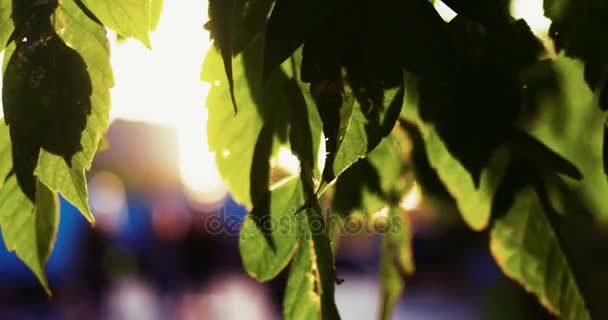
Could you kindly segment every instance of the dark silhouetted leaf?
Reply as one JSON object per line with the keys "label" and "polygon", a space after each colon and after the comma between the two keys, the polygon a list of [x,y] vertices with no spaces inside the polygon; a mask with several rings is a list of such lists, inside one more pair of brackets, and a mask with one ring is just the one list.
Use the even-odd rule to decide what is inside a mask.
{"label": "dark silhouetted leaf", "polygon": [[378,59],[386,59],[390,53],[397,54],[407,71],[423,77],[430,77],[436,79],[444,78],[444,74],[454,71],[453,65],[454,53],[453,45],[451,44],[446,24],[437,12],[430,1],[424,0],[411,0],[405,1],[391,0],[384,2],[386,6],[376,18],[374,26],[378,31],[371,35],[385,40],[380,44],[379,50],[372,47],[368,50],[376,50],[378,55],[383,55]]}
{"label": "dark silhouetted leaf", "polygon": [[15,39],[17,46],[11,56],[6,68],[3,84],[3,103],[6,122],[9,126],[13,147],[14,172],[22,189],[29,198],[34,202],[36,181],[34,175],[40,148],[63,158],[70,167],[73,155],[82,150],[81,135],[86,126],[88,116],[91,112],[91,102],[92,86],[85,62],[78,52],[67,46],[59,36],[55,33],[50,24],[50,17],[46,16],[46,21],[36,20],[36,25],[27,24],[29,31],[24,27]]}
{"label": "dark silhouetted leaf", "polygon": [[535,138],[518,130],[516,130],[513,135],[510,145],[514,155],[525,158],[539,170],[553,172],[563,174],[572,178],[579,180],[583,178],[582,174],[572,163],[553,151]]}
{"label": "dark silhouetted leaf", "polygon": [[382,199],[384,195],[380,182],[380,178],[376,170],[367,159],[360,159],[343,173],[337,180],[333,198],[333,211],[342,216],[347,216],[356,210],[360,210],[367,216],[374,211],[368,205],[365,201],[368,195],[365,193],[370,193]]}
{"label": "dark silhouetted leaf", "polygon": [[110,94],[109,90],[113,85],[113,77],[110,62],[108,42],[104,27],[92,20],[72,1],[62,1],[55,13],[54,27],[56,31],[66,44],[78,52],[86,64],[88,73],[91,79],[92,91],[90,98],[91,104],[91,111],[86,120],[86,126],[81,135],[80,146],[83,148],[72,157],[71,166],[61,157],[42,149],[40,155],[35,173],[39,180],[53,191],[60,192],[65,199],[77,207],[89,222],[93,222],[94,218],[88,204],[88,196],[84,172],[90,168],[94,156],[98,149],[100,141],[108,127],[109,123]]}
{"label": "dark silhouetted leaf", "polygon": [[491,156],[486,167],[482,169],[478,187],[471,174],[459,160],[449,150],[436,131],[435,127],[422,121],[418,116],[419,100],[416,80],[407,75],[406,80],[406,100],[401,117],[417,125],[424,141],[426,152],[430,165],[436,172],[451,196],[455,199],[457,206],[465,221],[470,227],[476,230],[481,230],[486,227],[490,217],[493,197],[503,176],[508,163],[508,150],[504,148],[497,148]]}
{"label": "dark silhouetted leaf", "polygon": [[254,208],[250,213],[263,235],[265,236],[269,246],[272,250],[276,250],[276,245],[272,236],[272,224],[263,222],[270,221],[271,205],[271,196],[269,187],[270,179],[270,173],[271,169],[269,160],[272,154],[273,144],[273,138],[274,132],[272,123],[266,123],[261,130],[256,142],[253,154],[250,182],[250,195],[255,204]]}
{"label": "dark silhouetted leaf", "polygon": [[[608,62],[608,46],[602,39],[608,38],[608,5],[605,1],[597,0],[544,0],[544,13],[552,22],[549,32],[553,40],[557,51],[563,50],[569,56],[581,59],[585,62],[586,79],[590,87],[594,90],[599,87],[605,87],[606,69]],[[600,103],[600,107],[607,108],[605,103]]]}
{"label": "dark silhouetted leaf", "polygon": [[[254,40],[259,40],[257,36],[265,31],[266,18],[272,2],[269,0],[212,0],[209,4],[209,13],[210,21],[205,25],[211,34],[211,38],[215,40],[215,46],[220,51],[223,62],[226,78],[228,82],[230,95],[234,110],[237,111],[237,100],[234,91],[233,62],[232,57],[240,53]],[[257,83],[257,81],[252,81],[249,83]],[[261,60],[255,64],[261,64]]]}
{"label": "dark silhouetted leaf", "polygon": [[266,33],[266,39],[264,53],[264,80],[275,69],[280,65],[300,47],[304,42],[333,11],[337,1],[333,0],[328,1],[318,0],[293,1],[289,0],[279,0],[276,1],[268,22]]}
{"label": "dark silhouetted leaf", "polygon": [[[533,75],[535,79],[525,80],[528,84],[526,95],[531,95],[536,98],[526,102],[527,106],[519,122],[522,129],[546,146],[544,155],[539,156],[535,167],[537,171],[562,171],[554,167],[570,167],[566,163],[559,164],[561,158],[572,164],[583,177],[581,181],[570,180],[569,185],[572,194],[580,194],[586,199],[589,210],[599,218],[608,218],[608,198],[604,196],[608,191],[608,182],[603,167],[603,137],[607,114],[598,108],[597,92],[591,91],[584,78],[584,65],[579,61],[561,55],[554,60],[543,62],[544,67],[534,71],[540,74]],[[554,158],[543,164],[543,157]],[[568,175],[577,176],[571,167]],[[537,85],[534,81],[542,83],[553,83],[550,85]],[[555,156],[548,156],[553,152]],[[548,81],[546,77],[553,79]]]}
{"label": "dark silhouetted leaf", "polygon": [[528,186],[531,181],[532,177],[535,173],[531,164],[527,161],[520,158],[510,158],[508,166],[505,171],[504,177],[496,189],[491,209],[491,220],[494,221],[503,218],[509,211],[514,203],[517,193],[521,191]]}
{"label": "dark silhouetted leaf", "polygon": [[554,41],[557,51],[564,50],[568,55],[579,58],[586,62],[597,63],[597,62],[608,63],[608,45],[599,39],[605,39],[608,35],[608,3],[600,0],[544,0],[544,14],[553,21],[549,32]]}
{"label": "dark silhouetted leaf", "polygon": [[[449,29],[457,46],[457,56],[459,60],[456,73],[446,73],[443,79],[438,81],[423,77],[420,81],[420,115],[422,119],[433,124],[437,132],[449,150],[471,174],[476,185],[480,184],[481,172],[498,146],[505,142],[510,135],[523,106],[524,85],[517,79],[517,71],[536,61],[542,47],[525,23],[520,21],[512,23],[507,30],[490,28],[463,18],[457,17],[449,23]],[[437,95],[438,90],[443,94]]]}
{"label": "dark silhouetted leaf", "polygon": [[224,69],[228,83],[230,95],[235,113],[237,110],[237,105],[234,90],[234,85],[232,65],[232,35],[233,21],[235,14],[237,0],[213,0],[209,2],[209,14],[211,26],[210,30],[216,46],[220,52],[224,65]]}

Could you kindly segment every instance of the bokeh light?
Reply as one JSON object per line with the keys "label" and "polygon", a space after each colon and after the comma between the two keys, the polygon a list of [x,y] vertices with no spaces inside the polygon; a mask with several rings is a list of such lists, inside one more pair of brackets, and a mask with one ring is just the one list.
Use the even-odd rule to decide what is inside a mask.
{"label": "bokeh light", "polygon": [[89,199],[91,209],[96,218],[96,226],[105,233],[114,234],[126,223],[128,209],[126,199],[125,187],[119,176],[107,171],[101,171],[93,175],[88,181]]}
{"label": "bokeh light", "polygon": [[421,201],[420,189],[419,189],[418,185],[415,184],[411,189],[403,198],[400,203],[401,208],[407,211],[413,210],[417,208],[419,205]]}

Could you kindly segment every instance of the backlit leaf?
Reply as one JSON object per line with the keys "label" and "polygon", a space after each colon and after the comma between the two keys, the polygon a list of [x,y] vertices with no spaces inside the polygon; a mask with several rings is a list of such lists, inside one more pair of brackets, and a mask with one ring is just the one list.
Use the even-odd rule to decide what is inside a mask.
{"label": "backlit leaf", "polygon": [[[266,281],[273,278],[286,267],[295,251],[298,238],[298,227],[301,223],[301,216],[296,216],[296,212],[305,202],[301,182],[296,178],[292,178],[275,187],[267,194],[269,207],[254,205],[253,211],[260,210],[267,211],[262,214],[253,212],[247,215],[241,228],[239,244],[240,252],[245,269],[249,275],[260,281]],[[264,234],[259,225],[267,225],[266,230],[271,234]],[[272,237],[272,245],[266,238]],[[262,216],[263,221],[254,221]]]}
{"label": "backlit leaf", "polygon": [[6,46],[10,36],[14,29],[14,25],[11,18],[12,8],[12,0],[1,0],[0,3],[0,46],[1,50],[0,51],[4,50],[5,46]]}
{"label": "backlit leaf", "polygon": [[507,275],[523,284],[526,289],[536,294],[543,305],[565,319],[591,319],[575,276],[571,268],[571,264],[561,246],[559,237],[553,228],[534,191],[528,188],[517,194],[513,205],[504,218],[497,221],[492,230],[490,245],[492,253],[500,266]]}
{"label": "backlit leaf", "polygon": [[498,149],[490,161],[490,165],[482,170],[479,186],[477,189],[473,178],[464,166],[449,151],[432,125],[426,124],[419,119],[418,113],[418,98],[415,81],[408,77],[407,85],[406,102],[402,112],[402,117],[417,124],[421,132],[425,144],[427,156],[431,165],[435,170],[450,194],[454,197],[458,208],[467,224],[475,230],[483,230],[487,225],[491,214],[492,200],[507,164],[508,150]]}
{"label": "backlit leaf", "polygon": [[90,222],[94,221],[89,207],[84,172],[89,169],[100,142],[109,124],[110,95],[109,90],[113,85],[113,76],[109,61],[109,48],[104,28],[90,19],[71,1],[64,1],[57,10],[55,27],[62,39],[82,56],[91,79],[92,89],[91,101],[92,109],[81,137],[80,142],[82,149],[72,157],[71,169],[62,158],[42,150],[38,164],[35,172],[39,179],[52,190],[60,192],[66,199],[77,207]]}
{"label": "backlit leaf", "polygon": [[105,26],[126,37],[133,37],[139,40],[148,48],[151,46],[148,33],[150,26],[150,0],[81,0],[85,5]]}
{"label": "backlit leaf", "polygon": [[405,276],[413,273],[415,268],[411,248],[411,243],[412,233],[409,221],[405,215],[397,208],[391,208],[389,213],[387,229],[383,236],[381,250],[380,282],[382,287],[380,315],[380,319],[392,319],[391,313],[403,291],[405,286]]}
{"label": "backlit leaf", "polygon": [[[7,180],[0,178],[0,227],[5,244],[9,251],[15,251],[17,255],[32,271],[38,279],[46,292],[50,295],[50,290],[44,272],[44,267],[52,250],[56,237],[59,219],[58,202],[56,195],[47,188],[44,184],[38,183],[35,204],[22,192],[14,175]],[[0,170],[0,176],[6,177],[12,168],[11,157],[11,146],[8,127],[1,125],[0,130]]]}
{"label": "backlit leaf", "polygon": [[318,292],[316,292],[317,272],[315,265],[315,257],[314,246],[312,242],[303,237],[299,242],[297,251],[291,263],[290,271],[285,291],[285,295],[283,301],[283,315],[285,320],[309,320],[320,319],[319,310],[320,312],[320,298]]}

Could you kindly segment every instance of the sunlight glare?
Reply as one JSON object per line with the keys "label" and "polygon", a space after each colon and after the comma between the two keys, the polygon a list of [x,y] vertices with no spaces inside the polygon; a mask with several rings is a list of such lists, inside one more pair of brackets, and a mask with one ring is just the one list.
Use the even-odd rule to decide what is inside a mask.
{"label": "sunlight glare", "polygon": [[551,22],[551,20],[544,16],[543,1],[541,0],[516,0],[511,2],[511,13],[515,19],[524,19],[528,24],[535,35],[542,38],[548,37],[547,36]]}
{"label": "sunlight glare", "polygon": [[435,4],[435,8],[436,10],[445,22],[449,22],[456,17],[457,14],[448,6],[441,1],[436,1]]}
{"label": "sunlight glare", "polygon": [[299,173],[300,168],[300,164],[298,158],[288,148],[284,147],[280,147],[278,152],[277,159],[277,166],[291,174],[296,175]]}
{"label": "sunlight glare", "polygon": [[200,70],[204,57],[210,46],[209,34],[202,28],[207,19],[207,1],[182,1],[178,2],[165,2],[158,28],[150,36],[153,50],[148,50],[140,43],[132,39],[125,42],[117,42],[114,34],[109,35],[112,45],[112,65],[114,70],[116,87],[112,89],[112,104],[111,119],[119,118],[152,123],[173,127],[177,130],[180,174],[183,182],[193,200],[205,203],[212,203],[222,200],[226,193],[226,187],[222,182],[215,164],[214,154],[208,151],[206,130],[207,118],[207,111],[204,105],[210,85],[199,81]]}
{"label": "sunlight glare", "polygon": [[411,189],[405,196],[402,200],[400,204],[401,208],[407,211],[413,210],[415,209],[420,205],[421,199],[419,187],[415,184]]}

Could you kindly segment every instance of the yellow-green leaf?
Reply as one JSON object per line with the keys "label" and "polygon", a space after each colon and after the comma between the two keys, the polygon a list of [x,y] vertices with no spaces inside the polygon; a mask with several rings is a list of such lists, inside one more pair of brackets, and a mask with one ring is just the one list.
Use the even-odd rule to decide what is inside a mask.
{"label": "yellow-green leaf", "polygon": [[413,273],[415,269],[413,259],[411,244],[412,234],[409,221],[398,208],[393,208],[389,210],[387,229],[383,237],[381,249],[381,257],[380,278],[382,290],[381,297],[381,319],[391,319],[392,310],[403,292],[405,285],[405,276]]}
{"label": "yellow-green leaf", "polygon": [[416,124],[420,130],[424,139],[427,156],[431,164],[451,195],[455,198],[458,208],[467,224],[475,230],[481,230],[487,227],[492,207],[492,200],[505,171],[508,159],[506,150],[502,148],[497,149],[486,167],[482,169],[479,188],[476,187],[472,176],[462,164],[450,153],[432,125],[423,122],[418,116],[418,105],[417,86],[415,80],[408,77],[406,81],[406,102],[401,114],[401,117]]}
{"label": "yellow-green leaf", "polygon": [[[8,179],[0,178],[0,227],[5,244],[9,251],[15,251],[17,255],[32,271],[38,279],[46,292],[50,295],[50,290],[44,272],[44,267],[52,250],[56,237],[58,226],[58,201],[56,195],[41,183],[37,183],[36,204],[32,203],[20,188],[14,175]],[[12,168],[11,153],[11,145],[7,126],[3,125],[0,128],[0,155],[0,176],[6,177]]]}
{"label": "yellow-green leaf", "polygon": [[568,320],[587,320],[591,318],[572,269],[572,261],[568,260],[558,234],[551,224],[546,212],[542,208],[538,197],[532,188],[527,188],[518,193],[511,208],[504,217],[496,222],[491,232],[490,247],[495,259],[506,275],[518,281],[529,291],[534,293],[543,305],[561,317]]}
{"label": "yellow-green leaf", "polygon": [[73,1],[62,1],[55,14],[55,27],[57,32],[67,45],[76,50],[83,58],[87,66],[93,89],[91,99],[92,111],[87,120],[87,125],[81,136],[82,151],[75,154],[72,159],[71,168],[66,164],[63,158],[42,150],[35,173],[41,181],[52,190],[60,192],[68,201],[76,206],[90,222],[94,221],[89,207],[84,172],[89,169],[100,142],[109,124],[110,95],[109,90],[113,85],[113,76],[109,60],[109,46],[104,28],[87,17],[76,5]]}
{"label": "yellow-green leaf", "polygon": [[320,299],[319,295],[315,290],[315,284],[317,280],[314,257],[314,247],[313,242],[302,237],[298,245],[298,249],[291,263],[290,271],[286,286],[283,304],[283,315],[285,320],[308,320],[319,319],[320,303]]}
{"label": "yellow-green leaf", "polygon": [[[305,203],[301,182],[295,177],[273,188],[268,196],[270,197],[269,206],[254,206],[252,213],[247,215],[241,229],[239,243],[240,252],[245,269],[249,275],[260,281],[266,281],[273,278],[286,267],[295,252],[298,235],[298,225],[302,222],[298,220],[301,215],[296,215],[296,211]],[[264,234],[260,225],[266,225],[268,234]],[[256,210],[262,210],[270,212],[257,213]]]}
{"label": "yellow-green leaf", "polygon": [[146,47],[151,48],[148,32],[151,26],[150,17],[150,0],[82,0],[86,7],[107,27],[126,37],[134,37],[143,43]]}
{"label": "yellow-green leaf", "polygon": [[12,10],[12,0],[0,0],[0,52],[4,49],[10,36],[14,29],[14,25],[11,18]]}

